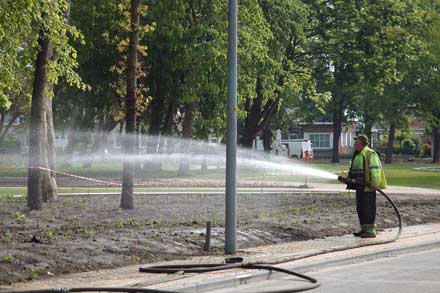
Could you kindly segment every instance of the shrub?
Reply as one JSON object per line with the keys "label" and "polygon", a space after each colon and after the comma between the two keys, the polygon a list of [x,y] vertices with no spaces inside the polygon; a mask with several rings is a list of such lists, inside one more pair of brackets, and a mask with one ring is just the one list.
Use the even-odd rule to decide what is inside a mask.
{"label": "shrub", "polygon": [[409,139],[405,139],[402,141],[401,148],[401,153],[405,155],[414,155],[416,151],[416,145],[413,140]]}

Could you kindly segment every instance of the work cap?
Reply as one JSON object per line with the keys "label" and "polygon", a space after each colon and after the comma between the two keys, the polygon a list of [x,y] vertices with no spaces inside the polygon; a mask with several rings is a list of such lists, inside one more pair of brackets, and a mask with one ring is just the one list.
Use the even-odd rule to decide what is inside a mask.
{"label": "work cap", "polygon": [[368,145],[369,140],[367,136],[365,135],[359,135],[355,137],[354,136],[354,140],[358,140],[362,142],[364,145]]}

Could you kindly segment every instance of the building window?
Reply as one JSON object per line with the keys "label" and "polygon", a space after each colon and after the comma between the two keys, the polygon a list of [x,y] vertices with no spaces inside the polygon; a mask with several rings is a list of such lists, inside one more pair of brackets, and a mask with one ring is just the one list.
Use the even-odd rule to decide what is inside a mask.
{"label": "building window", "polygon": [[312,134],[312,133],[309,135],[313,148],[330,148],[330,134]]}
{"label": "building window", "polygon": [[289,136],[289,140],[299,139],[298,138],[298,134],[294,133],[290,133]]}

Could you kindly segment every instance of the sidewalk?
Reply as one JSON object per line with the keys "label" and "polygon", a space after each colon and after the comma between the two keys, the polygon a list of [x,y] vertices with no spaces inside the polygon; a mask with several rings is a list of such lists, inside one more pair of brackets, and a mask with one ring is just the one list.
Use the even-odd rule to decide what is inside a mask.
{"label": "sidewalk", "polygon": [[[440,196],[440,189],[435,189],[415,187],[399,186],[387,186],[387,188],[383,191],[388,194],[412,195],[436,196]],[[311,183],[309,191],[330,192],[347,192],[345,184],[339,184],[317,183]]]}
{"label": "sidewalk", "polygon": [[[337,252],[330,252],[335,250],[356,245],[361,245],[389,240],[393,238],[397,230],[392,229],[381,232],[376,239],[361,239],[348,235],[340,237],[332,237],[301,242],[295,242],[244,249],[239,250],[237,255],[243,257],[246,262],[280,263],[280,267],[300,269],[317,267],[337,261],[355,261],[356,258],[381,254],[390,254],[395,252],[433,246],[440,245],[440,224],[429,224],[416,226],[404,227],[401,237],[397,242],[363,247]],[[44,280],[15,284],[0,289],[18,290],[52,288],[89,287],[124,287],[157,288],[190,292],[200,292],[234,284],[233,282],[240,282],[244,279],[248,280],[253,276],[264,275],[268,272],[238,269],[200,274],[175,274],[171,275],[138,273],[139,265],[135,265],[116,269],[95,271],[62,276]],[[166,264],[184,264],[220,263],[224,261],[225,256],[202,256],[183,261],[171,261],[166,263],[146,264],[142,266]]]}

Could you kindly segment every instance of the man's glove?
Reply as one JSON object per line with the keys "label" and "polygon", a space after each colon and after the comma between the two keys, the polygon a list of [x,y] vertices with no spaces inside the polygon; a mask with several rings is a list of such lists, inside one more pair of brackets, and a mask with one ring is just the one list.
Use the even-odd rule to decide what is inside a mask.
{"label": "man's glove", "polygon": [[355,190],[357,189],[357,185],[352,181],[351,180],[347,182],[346,185],[347,185],[346,189],[351,190]]}
{"label": "man's glove", "polygon": [[364,180],[360,179],[352,179],[347,177],[339,176],[338,175],[338,180],[346,184],[347,185],[347,189],[359,190],[363,190],[365,186],[365,184]]}

